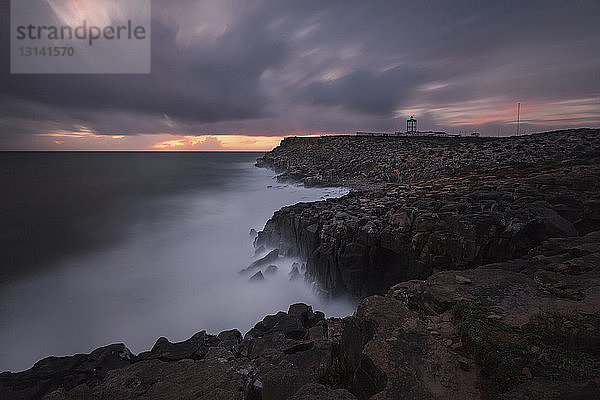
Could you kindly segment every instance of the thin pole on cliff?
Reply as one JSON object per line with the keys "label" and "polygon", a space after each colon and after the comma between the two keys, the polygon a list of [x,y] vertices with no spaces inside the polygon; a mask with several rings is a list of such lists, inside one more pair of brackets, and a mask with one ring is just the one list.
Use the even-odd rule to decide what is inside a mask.
{"label": "thin pole on cliff", "polygon": [[518,137],[519,134],[520,128],[520,102],[518,102],[517,105],[518,112],[517,113],[517,129],[516,133]]}

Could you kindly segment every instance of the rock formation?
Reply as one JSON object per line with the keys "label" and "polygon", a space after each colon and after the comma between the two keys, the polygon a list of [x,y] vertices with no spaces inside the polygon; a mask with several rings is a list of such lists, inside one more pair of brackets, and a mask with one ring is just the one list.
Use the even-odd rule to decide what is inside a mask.
{"label": "rock formation", "polygon": [[279,179],[294,179],[308,185],[348,185],[354,190],[342,198],[290,206],[276,212],[254,239],[257,253],[270,252],[241,272],[251,276],[283,254],[304,260],[291,266],[290,279],[301,278],[300,270],[328,296],[349,294],[361,300],[354,316],[328,319],[305,304],[292,304],[288,311],[267,316],[243,336],[236,330],[210,335],[203,331],[178,344],[161,337],[150,351],[133,356],[123,344],[107,346],[86,355],[43,359],[27,372],[0,374],[0,399],[192,399],[289,400],[504,399],[600,399],[600,131],[583,129],[512,138],[389,138],[339,137],[286,139],[257,163],[283,172]]}
{"label": "rock formation", "polygon": [[490,399],[592,399],[600,395],[600,230],[583,236],[550,239],[543,242],[524,257],[468,270],[439,272],[424,280],[414,280],[394,285],[385,296],[371,296],[363,300],[352,317],[328,319],[304,304],[293,304],[288,311],[267,316],[243,337],[237,330],[225,331],[216,336],[200,332],[182,343],[171,343],[161,337],[150,351],[134,356],[121,344],[99,349],[89,355],[44,359],[27,372],[0,374],[0,397],[4,399],[40,398],[53,400],[77,398],[94,399],[296,399]]}
{"label": "rock formation", "polygon": [[289,137],[283,140],[279,146],[258,160],[257,166],[272,168],[282,173],[278,178],[283,181],[299,181],[308,186],[332,186],[369,187],[389,183],[408,183],[448,176],[457,176],[467,172],[502,166],[527,166],[559,161],[566,159],[598,156],[600,149],[600,139],[597,129],[576,129],[523,136],[498,138],[448,137],[383,137],[325,136],[317,138]]}
{"label": "rock formation", "polygon": [[544,165],[543,169],[532,167],[501,167],[409,185],[389,184],[379,189],[355,191],[341,198],[311,203],[300,203],[277,211],[256,238],[255,245],[279,249],[279,254],[299,257],[307,261],[307,277],[319,283],[324,291],[333,296],[346,293],[358,298],[387,291],[390,286],[400,281],[425,278],[437,271],[474,268],[481,265],[520,257],[544,240],[553,237],[569,237],[587,233],[600,225],[600,165],[596,160],[576,159]]}

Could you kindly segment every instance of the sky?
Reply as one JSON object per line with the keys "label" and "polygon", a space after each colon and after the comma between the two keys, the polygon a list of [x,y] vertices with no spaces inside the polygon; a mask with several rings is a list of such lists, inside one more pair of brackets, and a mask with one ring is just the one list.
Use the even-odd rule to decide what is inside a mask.
{"label": "sky", "polygon": [[521,133],[532,133],[564,128],[600,126],[600,1],[481,1],[227,0],[156,0],[152,1],[151,74],[118,75],[10,74],[10,12],[8,0],[0,0],[0,43],[3,54],[0,64],[0,150],[267,150],[276,146],[283,136],[406,130],[406,119],[413,114],[418,120],[420,130],[441,130],[451,133],[481,132],[484,136],[511,135],[516,132],[517,101],[521,103]]}

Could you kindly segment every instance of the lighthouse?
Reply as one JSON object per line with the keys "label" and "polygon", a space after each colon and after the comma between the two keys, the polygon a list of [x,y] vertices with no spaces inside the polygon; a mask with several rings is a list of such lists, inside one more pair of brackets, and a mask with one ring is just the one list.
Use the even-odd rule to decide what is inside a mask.
{"label": "lighthouse", "polygon": [[409,134],[413,134],[417,133],[417,120],[411,115],[409,119],[407,121],[407,128],[406,133]]}

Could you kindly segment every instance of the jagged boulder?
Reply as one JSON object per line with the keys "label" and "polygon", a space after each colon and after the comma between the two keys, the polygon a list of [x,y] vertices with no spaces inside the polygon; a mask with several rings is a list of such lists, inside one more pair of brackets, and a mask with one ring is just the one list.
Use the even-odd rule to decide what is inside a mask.
{"label": "jagged boulder", "polygon": [[[0,398],[5,399],[32,399],[61,400],[74,398],[97,399],[111,398],[118,399],[140,398],[155,399],[173,398],[184,399],[284,399],[292,396],[303,386],[315,382],[315,372],[331,360],[331,342],[327,337],[327,323],[322,312],[313,312],[312,307],[302,304],[292,304],[288,311],[267,316],[243,337],[238,330],[224,331],[215,336],[202,331],[181,342],[173,343],[164,338],[159,339],[150,351],[134,356],[122,345],[113,345],[98,349],[88,355],[43,359],[31,369],[20,373],[4,373],[0,375]],[[332,393],[341,399],[350,398],[347,392],[323,387],[324,396]],[[305,393],[316,393],[314,387]]]}
{"label": "jagged boulder", "polygon": [[123,368],[131,364],[133,358],[131,352],[122,344],[114,344],[94,350],[91,354],[80,354],[69,357],[48,357],[38,362],[29,370],[18,373],[3,372],[0,376],[0,398],[8,400],[16,399],[35,399],[40,398],[46,393],[59,389],[67,391],[79,385],[95,385],[102,381],[111,370]]}
{"label": "jagged boulder", "polygon": [[264,281],[264,276],[261,271],[258,271],[251,277],[249,279],[250,282],[257,282]]}
{"label": "jagged boulder", "polygon": [[[259,268],[261,268],[271,264],[277,260],[279,256],[279,249],[275,249],[270,251],[267,255],[255,261],[246,268],[241,270],[240,273],[249,273]],[[259,250],[260,246],[256,249]]]}
{"label": "jagged boulder", "polygon": [[205,355],[209,347],[216,344],[215,338],[211,335],[207,335],[205,331],[201,331],[185,341],[177,343],[172,343],[163,337],[159,338],[151,350],[147,352],[140,353],[137,357],[138,360],[145,360],[158,359],[164,361],[176,361],[184,359],[202,359]]}

